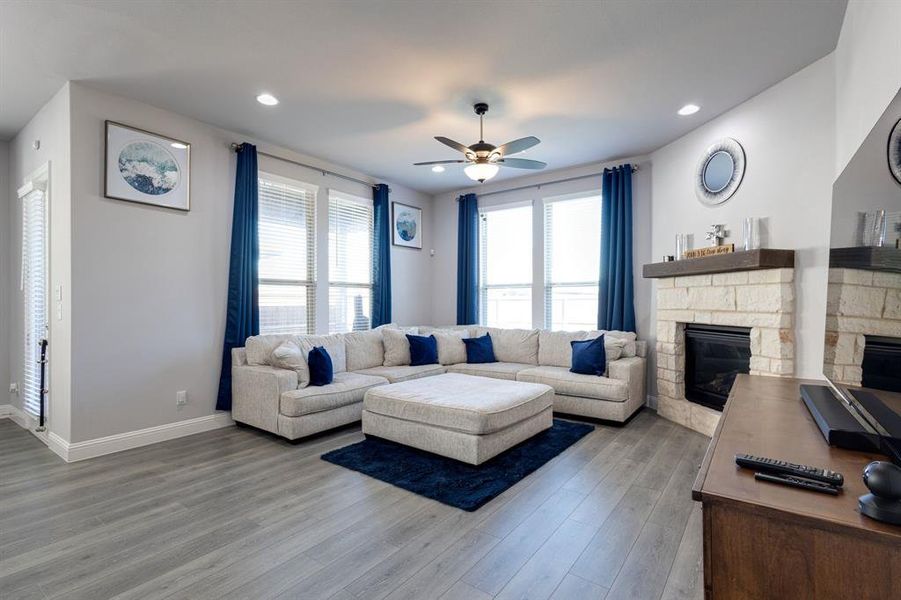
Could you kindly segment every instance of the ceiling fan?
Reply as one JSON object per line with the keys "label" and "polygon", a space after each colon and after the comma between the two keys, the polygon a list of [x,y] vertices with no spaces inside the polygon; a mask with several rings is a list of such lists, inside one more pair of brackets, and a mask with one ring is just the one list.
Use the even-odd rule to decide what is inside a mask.
{"label": "ceiling fan", "polygon": [[501,166],[523,169],[539,170],[548,166],[544,162],[533,160],[517,158],[506,158],[510,155],[522,152],[540,143],[539,139],[533,136],[524,137],[507,143],[497,147],[484,141],[483,128],[483,117],[489,107],[487,103],[477,103],[473,106],[475,113],[480,117],[480,139],[477,143],[467,146],[445,137],[435,136],[436,140],[464,154],[465,159],[433,161],[414,163],[415,166],[454,164],[466,164],[464,171],[469,178],[481,183],[495,176]]}

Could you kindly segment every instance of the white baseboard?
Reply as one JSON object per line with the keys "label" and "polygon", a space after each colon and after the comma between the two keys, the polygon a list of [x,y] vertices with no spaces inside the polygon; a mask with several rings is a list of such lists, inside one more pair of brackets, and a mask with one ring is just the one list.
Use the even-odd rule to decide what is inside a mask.
{"label": "white baseboard", "polygon": [[229,426],[234,424],[229,413],[217,412],[216,414],[104,437],[73,443],[68,442],[52,431],[47,435],[45,440],[49,448],[67,462],[75,462],[122,451]]}
{"label": "white baseboard", "polygon": [[80,442],[70,443],[55,433],[51,432],[36,432],[37,419],[14,406],[15,405],[0,405],[0,418],[8,418],[44,441],[52,451],[68,462],[73,462],[144,446],[160,442],[234,425],[229,412],[220,412],[206,416]]}
{"label": "white baseboard", "polygon": [[23,411],[14,405],[8,404],[4,405],[0,405],[0,418],[8,418],[10,419],[21,427],[25,429],[33,430],[37,425],[37,419]]}

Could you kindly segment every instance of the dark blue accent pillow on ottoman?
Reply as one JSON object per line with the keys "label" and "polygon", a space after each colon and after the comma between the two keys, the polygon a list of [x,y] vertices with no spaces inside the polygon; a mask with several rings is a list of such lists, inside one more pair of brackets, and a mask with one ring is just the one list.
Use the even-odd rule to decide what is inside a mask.
{"label": "dark blue accent pillow on ottoman", "polygon": [[493,346],[489,333],[479,338],[463,338],[465,346],[468,364],[492,363],[497,362],[493,350]]}
{"label": "dark blue accent pillow on ottoman", "polygon": [[580,341],[571,341],[572,353],[572,366],[570,370],[572,373],[591,375],[602,376],[606,373],[606,353],[604,339],[604,334],[592,340]]}
{"label": "dark blue accent pillow on ottoman", "polygon": [[310,352],[307,360],[310,373],[310,386],[324,386],[332,383],[333,379],[333,365],[330,356],[324,347],[314,347]]}
{"label": "dark blue accent pillow on ottoman", "polygon": [[422,336],[406,334],[409,343],[411,360],[411,366],[417,366],[434,364],[438,363],[437,339],[432,335],[428,336]]}

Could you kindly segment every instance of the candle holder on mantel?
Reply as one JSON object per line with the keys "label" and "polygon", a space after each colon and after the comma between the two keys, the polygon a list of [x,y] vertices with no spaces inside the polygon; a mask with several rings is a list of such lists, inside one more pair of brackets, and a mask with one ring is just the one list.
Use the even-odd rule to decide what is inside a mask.
{"label": "candle holder on mantel", "polygon": [[680,233],[676,234],[675,243],[675,260],[683,260],[685,251],[689,250],[691,245],[691,234]]}

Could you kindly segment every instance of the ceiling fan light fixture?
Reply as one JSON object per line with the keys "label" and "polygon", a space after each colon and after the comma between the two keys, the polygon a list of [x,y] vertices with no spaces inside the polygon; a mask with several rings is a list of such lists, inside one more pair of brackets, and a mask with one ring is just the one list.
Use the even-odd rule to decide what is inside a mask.
{"label": "ceiling fan light fixture", "polygon": [[489,163],[474,163],[465,167],[464,170],[465,174],[471,179],[480,183],[492,178],[497,174],[499,167],[497,164]]}

